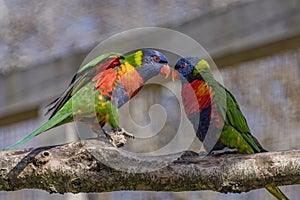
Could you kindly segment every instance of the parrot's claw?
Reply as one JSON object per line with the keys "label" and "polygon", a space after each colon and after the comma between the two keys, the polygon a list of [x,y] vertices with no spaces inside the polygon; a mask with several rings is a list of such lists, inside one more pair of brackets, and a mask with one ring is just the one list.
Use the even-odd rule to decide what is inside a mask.
{"label": "parrot's claw", "polygon": [[110,135],[111,140],[113,145],[116,147],[120,147],[124,146],[127,142],[127,141],[124,135],[116,134],[113,132],[111,132]]}
{"label": "parrot's claw", "polygon": [[112,141],[113,145],[117,147],[120,147],[124,146],[127,142],[127,141],[126,137],[130,138],[134,138],[134,135],[126,131],[126,130],[122,128],[120,129],[114,129],[108,134]]}
{"label": "parrot's claw", "polygon": [[214,150],[209,153],[210,155],[217,156],[225,154],[233,154],[238,153],[238,149],[234,148],[230,148],[226,147],[220,150]]}

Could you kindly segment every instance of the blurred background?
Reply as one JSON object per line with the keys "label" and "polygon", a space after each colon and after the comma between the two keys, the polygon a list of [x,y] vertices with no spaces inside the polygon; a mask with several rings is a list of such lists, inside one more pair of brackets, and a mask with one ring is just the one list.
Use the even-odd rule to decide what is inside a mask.
{"label": "blurred background", "polygon": [[[46,120],[44,106],[63,92],[73,75],[79,68],[87,54],[100,42],[115,34],[129,29],[147,26],[157,26],[173,29],[188,35],[200,43],[212,57],[222,76],[224,84],[236,97],[247,119],[253,133],[265,148],[271,151],[278,151],[300,149],[300,122],[300,106],[299,102],[300,82],[300,11],[300,0],[220,0],[160,1],[156,0],[140,1],[117,0],[111,1],[66,0],[56,1],[45,0],[41,1],[0,0],[0,148],[7,146],[31,132]],[[209,191],[181,192],[174,193],[169,192],[122,191],[99,194],[68,194],[64,195],[52,194],[39,190],[27,190],[0,193],[0,199],[49,199],[66,200],[77,199],[81,200],[116,199],[242,199],[274,199],[264,188],[241,194],[225,194]],[[166,133],[178,128],[178,101],[173,98],[174,94],[161,87],[155,85],[151,87],[147,87],[129,104],[125,106],[121,121],[122,126],[126,126],[126,106],[128,107],[136,123],[144,125],[163,117],[168,124],[163,128]],[[21,147],[28,147],[63,143],[81,139],[72,123],[50,131],[35,138]],[[300,185],[280,187],[292,199],[300,199]],[[160,144],[147,142],[136,144],[130,140],[128,148],[139,148],[160,149]],[[189,148],[197,151],[202,147],[196,139]],[[87,132],[86,127],[77,126],[80,133]],[[164,110],[163,114],[160,107],[149,108],[154,104],[161,104]],[[161,140],[172,140],[173,136],[166,135]],[[178,137],[175,142],[182,143],[185,137]],[[169,61],[171,67],[176,61],[175,56]]]}

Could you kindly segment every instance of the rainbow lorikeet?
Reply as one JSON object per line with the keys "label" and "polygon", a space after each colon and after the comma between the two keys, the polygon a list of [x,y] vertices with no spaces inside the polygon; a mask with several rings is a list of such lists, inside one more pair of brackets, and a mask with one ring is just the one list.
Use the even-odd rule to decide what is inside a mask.
{"label": "rainbow lorikeet", "polygon": [[120,129],[118,122],[118,109],[136,94],[146,81],[159,73],[167,77],[170,72],[167,58],[161,53],[155,50],[145,49],[126,56],[118,53],[114,53],[104,54],[94,59],[84,66],[76,73],[71,82],[63,94],[49,105],[48,112],[53,111],[48,121],[31,133],[16,143],[4,149],[7,150],[14,148],[24,143],[34,137],[44,132],[60,125],[75,121],[79,121],[88,124],[97,134],[101,130],[108,136],[109,136],[102,127],[108,123],[114,131],[121,131],[124,133],[123,129]]}
{"label": "rainbow lorikeet", "polygon": [[[260,145],[258,141],[251,133],[246,120],[240,109],[239,105],[234,96],[214,78],[209,65],[205,60],[194,57],[186,57],[178,60],[172,73],[173,80],[180,78],[182,85],[181,94],[185,112],[195,131],[197,137],[203,144],[205,149],[211,154],[233,152],[243,154],[251,154],[255,153],[266,152],[266,150]],[[270,185],[266,189],[278,199],[288,199],[278,187],[274,185]]]}

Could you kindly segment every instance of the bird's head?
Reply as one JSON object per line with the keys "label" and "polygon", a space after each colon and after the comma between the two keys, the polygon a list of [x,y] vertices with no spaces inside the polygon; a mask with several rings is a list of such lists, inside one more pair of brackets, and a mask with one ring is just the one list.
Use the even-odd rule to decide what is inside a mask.
{"label": "bird's head", "polygon": [[189,82],[190,81],[192,81],[192,78],[198,75],[202,76],[207,73],[211,73],[210,70],[209,64],[204,60],[196,57],[184,57],[180,59],[179,59],[175,65],[174,69],[175,69],[172,73],[172,78],[173,80],[181,78],[182,79],[184,79]]}
{"label": "bird's head", "polygon": [[168,60],[165,55],[158,51],[150,49],[144,49],[132,54],[135,56],[131,59],[134,59],[135,67],[136,65],[135,69],[138,71],[145,81],[160,73],[161,74],[165,76],[166,78],[169,76],[170,72],[170,68],[168,65]]}
{"label": "bird's head", "polygon": [[174,69],[175,69],[172,73],[172,78],[173,80],[181,78],[186,79],[188,82],[191,77],[191,75],[192,75],[196,65],[200,59],[196,57],[184,57],[180,59],[179,59],[175,65]]}

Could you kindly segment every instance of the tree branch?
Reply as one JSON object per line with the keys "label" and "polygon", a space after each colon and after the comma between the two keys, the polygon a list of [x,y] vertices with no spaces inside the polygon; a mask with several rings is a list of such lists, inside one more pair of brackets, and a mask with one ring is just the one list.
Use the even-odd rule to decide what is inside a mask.
{"label": "tree branch", "polygon": [[300,184],[300,150],[280,152],[272,152],[249,155],[224,155],[216,157],[209,156],[189,155],[174,154],[160,157],[140,156],[113,147],[107,142],[93,139],[81,141],[59,146],[45,147],[34,149],[28,149],[5,151],[0,152],[0,190],[17,190],[27,188],[32,188],[45,190],[52,193],[64,193],[69,192],[73,193],[86,192],[106,192],[124,190],[180,191],[207,190],[212,190],[225,193],[230,192],[245,192],[253,189],[262,188],[269,184],[273,183],[280,185]]}

